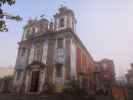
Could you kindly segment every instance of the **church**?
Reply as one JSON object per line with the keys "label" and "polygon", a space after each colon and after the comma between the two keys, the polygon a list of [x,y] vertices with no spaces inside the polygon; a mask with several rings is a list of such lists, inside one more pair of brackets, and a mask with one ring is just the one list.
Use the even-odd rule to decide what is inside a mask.
{"label": "church", "polygon": [[86,48],[76,33],[76,25],[77,21],[74,14],[73,10],[72,10],[64,6],[59,8],[57,12],[53,17],[54,21],[50,21],[42,16],[40,19],[30,19],[25,27],[24,26],[23,35],[21,41],[18,43],[19,45],[16,63],[15,70],[14,85],[16,89],[17,92],[23,91],[25,93],[41,93],[45,91],[45,87],[46,83],[48,83],[52,84],[56,87],[61,87],[62,89],[65,88],[66,84],[70,82],[72,80],[80,80],[84,79],[85,83],[88,88],[93,88],[93,79],[94,61],[91,55]]}

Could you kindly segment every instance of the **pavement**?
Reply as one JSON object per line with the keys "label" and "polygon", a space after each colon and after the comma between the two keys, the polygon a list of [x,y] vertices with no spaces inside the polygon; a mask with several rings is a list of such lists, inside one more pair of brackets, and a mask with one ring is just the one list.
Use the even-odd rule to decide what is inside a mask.
{"label": "pavement", "polygon": [[25,95],[11,94],[0,94],[0,100],[115,100],[113,99],[109,96],[91,96],[85,99],[85,98],[77,96],[75,97],[71,95],[56,94],[52,95]]}

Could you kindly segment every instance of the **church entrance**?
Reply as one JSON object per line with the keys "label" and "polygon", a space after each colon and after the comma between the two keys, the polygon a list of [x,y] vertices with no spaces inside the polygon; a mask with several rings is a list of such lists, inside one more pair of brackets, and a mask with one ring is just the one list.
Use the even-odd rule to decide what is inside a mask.
{"label": "church entrance", "polygon": [[30,92],[38,92],[39,86],[39,81],[40,71],[33,71],[32,74],[31,81]]}

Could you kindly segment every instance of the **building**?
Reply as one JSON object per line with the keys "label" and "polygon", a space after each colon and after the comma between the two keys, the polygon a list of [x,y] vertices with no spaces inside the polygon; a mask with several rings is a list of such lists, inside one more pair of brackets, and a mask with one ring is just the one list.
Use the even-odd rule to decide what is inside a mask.
{"label": "building", "polygon": [[78,80],[82,81],[84,79],[87,87],[93,87],[93,78],[94,62],[92,57],[86,48],[78,37],[76,33],[76,24],[77,22],[75,17],[74,12],[66,7],[61,7],[58,12],[54,15],[54,20],[53,22],[49,22],[46,18],[42,18],[38,20],[37,19],[33,20],[29,20],[28,24],[24,27],[24,31],[23,34],[22,39],[19,43],[18,55],[17,57],[15,70],[15,74],[14,85],[17,91],[18,92],[23,91],[21,92],[28,93],[40,93],[44,91],[45,91],[46,83],[50,84],[54,84],[55,87],[65,87],[65,84],[69,83],[72,80]]}
{"label": "building", "polygon": [[126,74],[127,82],[128,86],[133,87],[133,63],[131,65],[131,69],[127,71],[129,72]]}
{"label": "building", "polygon": [[115,99],[116,100],[127,100],[128,94],[126,85],[125,80],[121,79],[118,80],[117,78],[116,81],[113,82],[112,87],[112,95]]}
{"label": "building", "polygon": [[127,84],[128,96],[128,100],[132,100],[133,98],[133,63],[131,63],[131,69],[127,71],[129,72],[126,74]]}
{"label": "building", "polygon": [[94,75],[95,85],[96,89],[95,87],[97,93],[107,94],[111,94],[112,86],[112,84],[115,80],[115,73],[114,64],[112,60],[108,59],[103,59],[103,60],[96,62],[95,63],[95,68]]}

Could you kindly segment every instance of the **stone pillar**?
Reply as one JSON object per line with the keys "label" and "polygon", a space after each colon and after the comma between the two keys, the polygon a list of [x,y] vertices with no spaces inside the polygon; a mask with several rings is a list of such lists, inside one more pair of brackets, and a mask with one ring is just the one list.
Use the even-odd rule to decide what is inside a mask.
{"label": "stone pillar", "polygon": [[46,79],[48,80],[45,80],[51,83],[53,82],[53,71],[54,63],[54,59],[55,45],[55,40],[54,39],[50,39],[48,45],[48,49],[47,60],[46,64],[47,62],[47,73],[46,77],[48,77]]}

